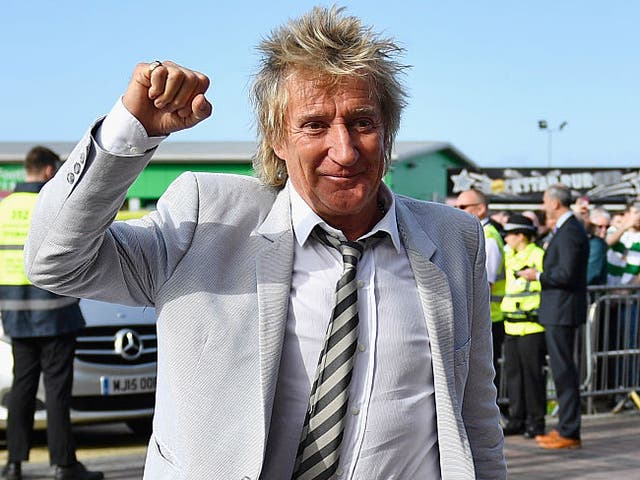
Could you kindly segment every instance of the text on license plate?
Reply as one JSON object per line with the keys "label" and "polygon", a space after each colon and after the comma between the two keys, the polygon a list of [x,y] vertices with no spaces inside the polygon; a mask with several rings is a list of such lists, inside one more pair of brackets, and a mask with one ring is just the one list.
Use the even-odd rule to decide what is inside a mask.
{"label": "text on license plate", "polygon": [[149,392],[154,392],[156,388],[156,376],[126,376],[100,377],[101,391],[101,395],[116,395],[131,394]]}

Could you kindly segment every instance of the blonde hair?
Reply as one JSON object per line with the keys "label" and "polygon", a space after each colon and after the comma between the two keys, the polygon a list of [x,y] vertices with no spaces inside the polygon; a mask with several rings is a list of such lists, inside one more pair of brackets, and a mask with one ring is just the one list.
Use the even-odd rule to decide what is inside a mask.
{"label": "blonde hair", "polygon": [[254,77],[251,92],[251,99],[255,112],[258,137],[258,147],[253,164],[256,173],[263,183],[281,189],[287,180],[286,163],[275,154],[273,145],[284,140],[285,132],[285,114],[288,102],[286,81],[294,73],[303,73],[319,79],[329,87],[338,84],[347,77],[363,77],[371,84],[372,97],[378,100],[382,114],[385,172],[390,163],[392,146],[400,124],[401,111],[406,104],[406,93],[398,76],[409,66],[400,63],[395,59],[405,51],[390,39],[382,39],[356,17],[342,15],[344,8],[333,8],[319,7],[275,30],[259,44],[258,49],[262,56],[259,70]]}

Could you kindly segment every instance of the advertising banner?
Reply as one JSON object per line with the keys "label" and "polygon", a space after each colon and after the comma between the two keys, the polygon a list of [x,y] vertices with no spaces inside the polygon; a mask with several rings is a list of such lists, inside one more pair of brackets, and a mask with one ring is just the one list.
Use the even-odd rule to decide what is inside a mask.
{"label": "advertising banner", "polygon": [[587,196],[592,203],[625,203],[630,199],[636,198],[640,192],[640,170],[619,168],[603,169],[556,168],[552,169],[498,168],[490,168],[475,171],[467,169],[448,169],[448,177],[447,196],[456,196],[462,191],[472,188],[482,191],[491,202],[530,203],[541,203],[543,193],[548,186],[558,183],[564,184],[571,189],[575,197]]}

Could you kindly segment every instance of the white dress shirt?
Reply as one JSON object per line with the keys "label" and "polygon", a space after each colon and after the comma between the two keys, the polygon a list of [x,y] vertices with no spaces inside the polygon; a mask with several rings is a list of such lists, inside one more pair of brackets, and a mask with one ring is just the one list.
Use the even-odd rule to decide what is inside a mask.
{"label": "white dress shirt", "polygon": [[[488,282],[493,285],[497,282],[500,269],[502,265],[502,253],[498,244],[494,238],[485,235],[485,241],[486,259],[485,263]],[[486,218],[481,220],[481,223],[483,227],[490,223],[490,219]]]}
{"label": "white dress shirt", "polygon": [[[358,265],[359,342],[350,389],[350,402],[340,454],[339,479],[441,479],[440,470],[431,353],[424,315],[407,255],[398,235],[393,196],[384,184],[382,190],[387,213],[367,236],[381,230],[390,235],[365,251]],[[311,209],[289,183],[293,229],[296,238],[289,310],[272,417],[261,478],[270,480],[291,478],[313,379],[335,298],[335,286],[343,268],[340,253],[309,236],[318,223],[331,230]],[[95,134],[100,147],[114,154],[135,155],[159,144],[164,137],[148,138],[143,128],[119,100]]]}
{"label": "white dress shirt", "polygon": [[554,234],[571,216],[575,216],[574,215],[572,211],[567,211],[559,217],[554,228]]}

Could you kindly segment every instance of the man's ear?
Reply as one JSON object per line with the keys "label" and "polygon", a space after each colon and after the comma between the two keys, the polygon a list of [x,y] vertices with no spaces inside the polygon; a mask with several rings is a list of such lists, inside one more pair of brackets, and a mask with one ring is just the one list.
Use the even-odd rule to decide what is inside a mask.
{"label": "man's ear", "polygon": [[55,166],[51,165],[46,165],[43,172],[45,179],[43,180],[48,181],[54,177],[57,171]]}
{"label": "man's ear", "polygon": [[282,144],[282,140],[280,140],[275,143],[274,143],[272,147],[274,151],[278,158],[285,160],[285,153],[284,155],[285,150]]}
{"label": "man's ear", "polygon": [[480,203],[479,208],[480,217],[482,218],[486,217],[488,213],[488,209],[486,205],[482,203]]}

